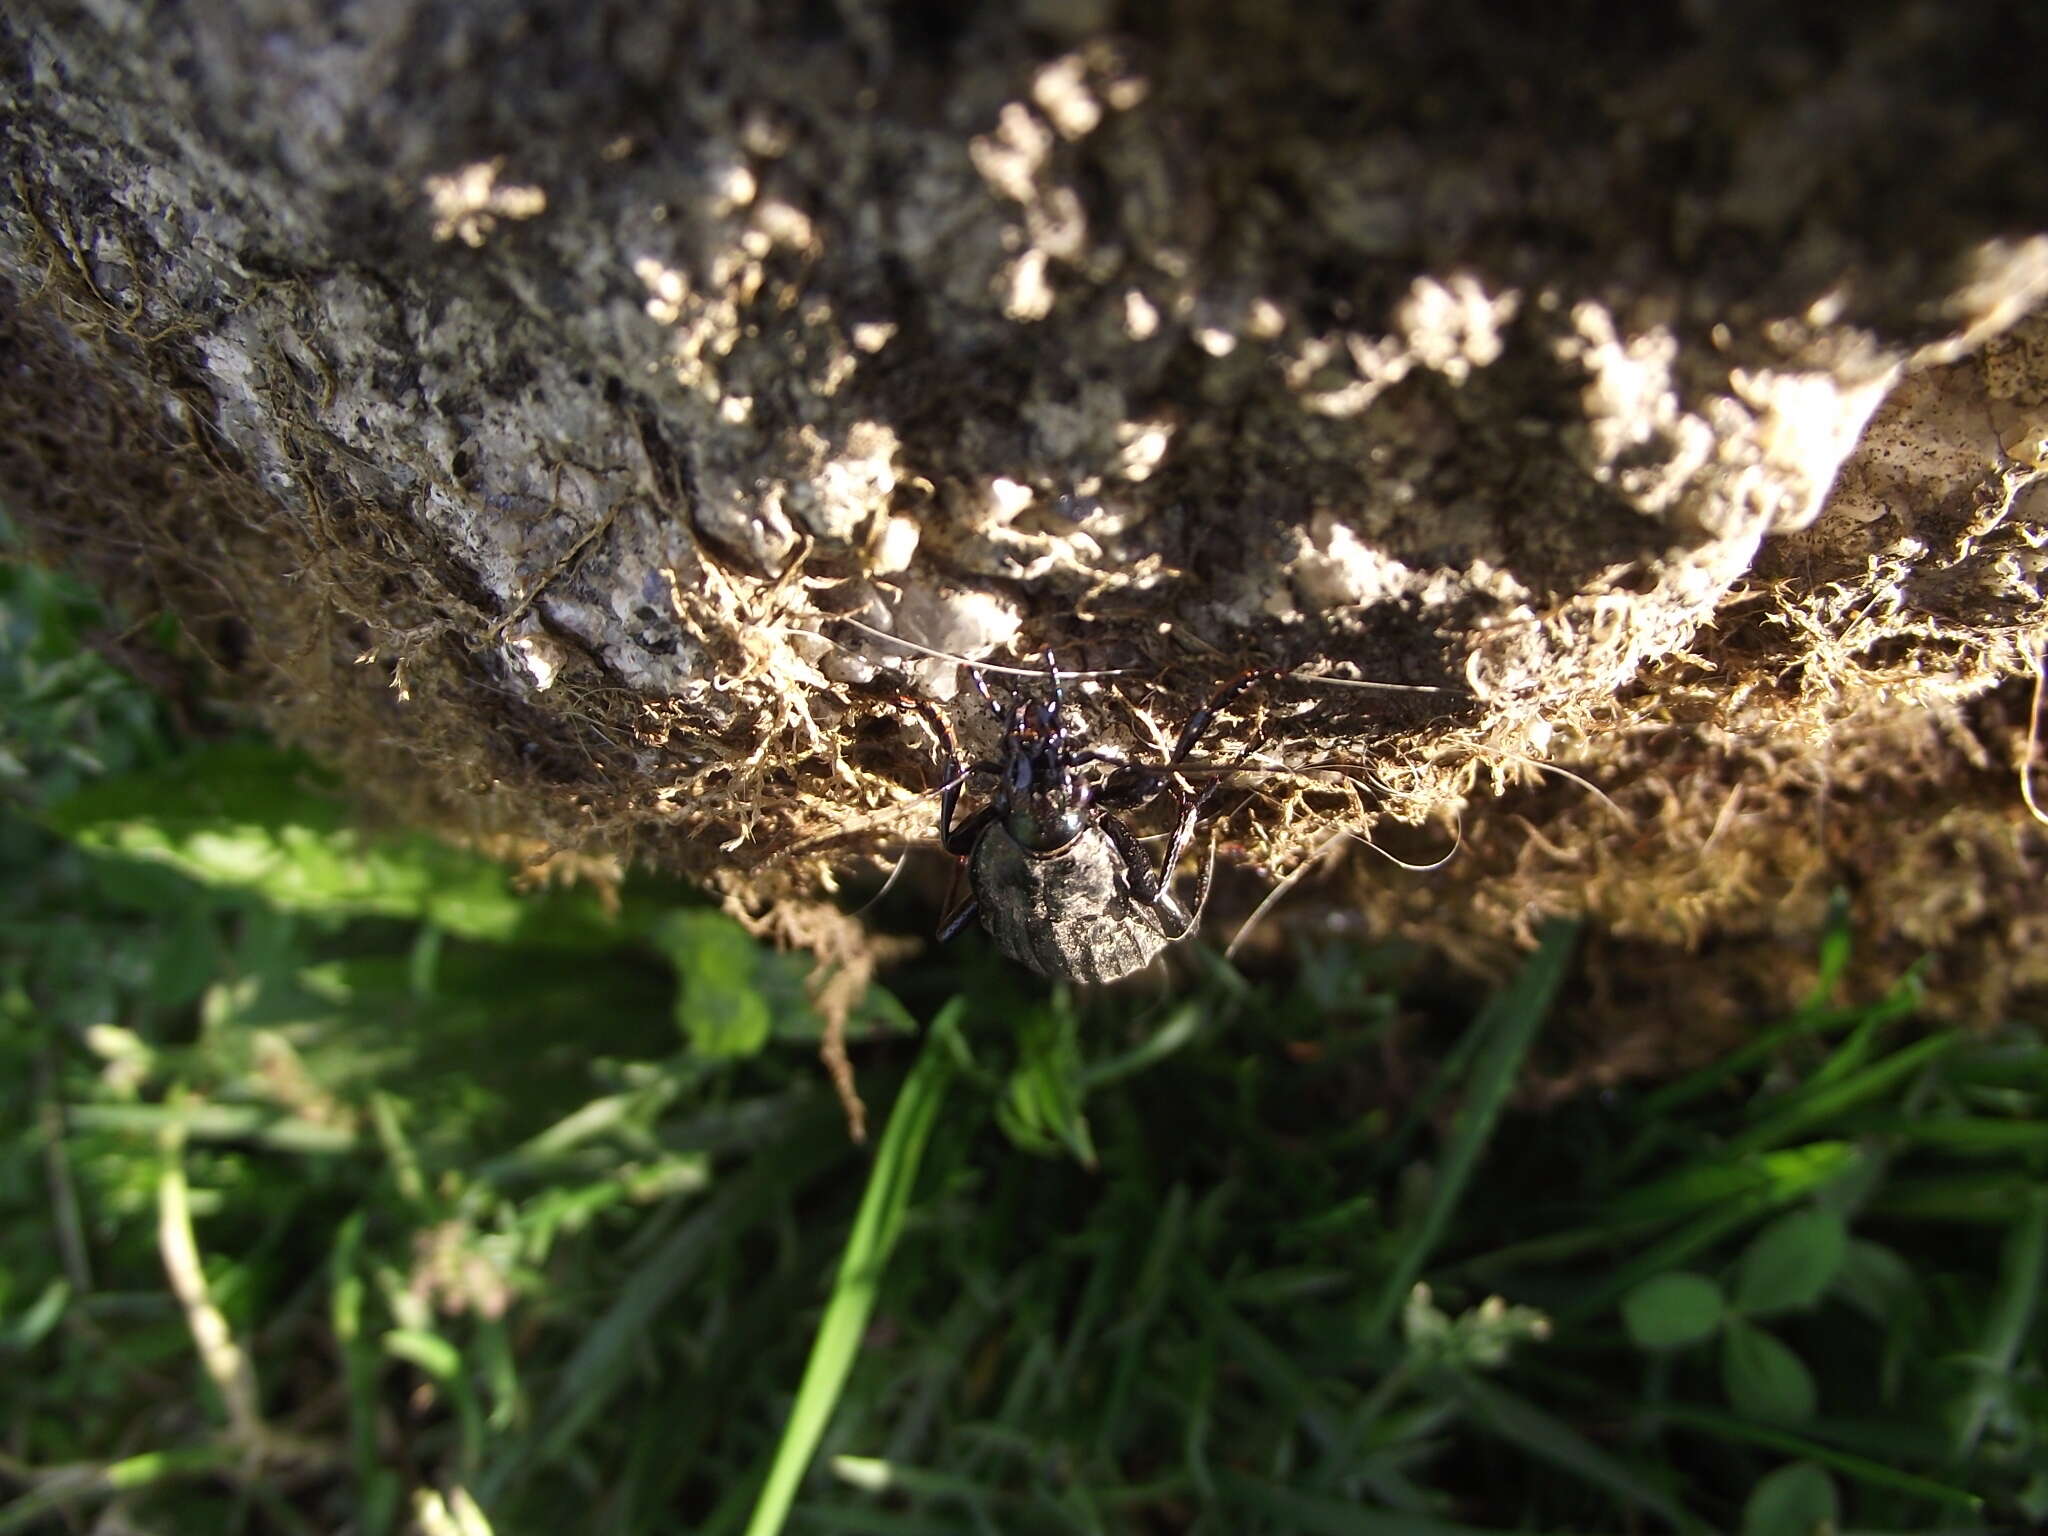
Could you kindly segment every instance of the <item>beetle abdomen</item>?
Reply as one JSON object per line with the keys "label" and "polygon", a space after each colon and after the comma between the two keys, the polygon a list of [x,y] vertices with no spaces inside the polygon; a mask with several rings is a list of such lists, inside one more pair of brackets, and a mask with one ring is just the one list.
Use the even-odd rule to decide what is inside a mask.
{"label": "beetle abdomen", "polygon": [[1102,830],[1092,826],[1065,848],[1049,855],[1027,851],[997,825],[986,830],[973,849],[969,871],[983,926],[1003,954],[1047,976],[1089,982],[1111,982],[1146,966],[1168,942],[1157,911],[1133,898],[1124,885],[1124,864],[1114,844]]}

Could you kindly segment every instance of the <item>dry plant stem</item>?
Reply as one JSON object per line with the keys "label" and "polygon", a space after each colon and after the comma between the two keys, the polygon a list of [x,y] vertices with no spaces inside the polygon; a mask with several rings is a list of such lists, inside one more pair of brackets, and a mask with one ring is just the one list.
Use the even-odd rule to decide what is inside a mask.
{"label": "dry plant stem", "polygon": [[183,1125],[175,1121],[162,1133],[160,1145],[165,1162],[158,1186],[159,1246],[169,1283],[181,1306],[204,1368],[220,1393],[228,1415],[231,1438],[255,1454],[267,1436],[258,1405],[258,1390],[253,1365],[235,1340],[225,1318],[211,1297],[192,1227],[188,1189],[182,1158],[185,1136]]}
{"label": "dry plant stem", "polygon": [[[485,633],[482,644],[496,644],[510,627],[520,621],[549,587],[577,564],[588,550],[612,527],[625,501],[610,506],[593,526],[576,539],[569,549],[544,572],[533,580],[502,617],[495,621]],[[554,472],[553,496],[559,497],[560,466]]]}
{"label": "dry plant stem", "polygon": [[864,1101],[859,1097],[854,1070],[847,1049],[843,1017],[828,1017],[820,1045],[820,1057],[828,1072],[845,1117],[850,1139],[858,1145],[866,1142],[866,1118]]}

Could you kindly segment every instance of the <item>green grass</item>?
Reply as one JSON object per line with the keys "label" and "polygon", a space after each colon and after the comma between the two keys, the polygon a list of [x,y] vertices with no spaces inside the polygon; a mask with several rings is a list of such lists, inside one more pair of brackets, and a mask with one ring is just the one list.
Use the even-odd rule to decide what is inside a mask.
{"label": "green grass", "polygon": [[1246,978],[1198,952],[1172,995],[1083,998],[1029,984],[973,942],[895,973],[861,1010],[855,1056],[880,1136],[855,1147],[819,1067],[800,961],[765,953],[686,892],[636,881],[614,915],[585,893],[521,896],[498,870],[423,841],[362,838],[317,770],[259,741],[173,733],[151,698],[84,645],[98,613],[61,580],[0,566],[0,1532],[86,1530],[106,1511],[158,1532],[1081,1532],[1444,1536],[1457,1531],[2012,1531],[2048,1517],[2041,1299],[2048,1254],[2048,1045],[2035,1024],[1970,1036],[1922,1022],[1911,976],[1873,1008],[1833,1005],[1853,961],[1843,929],[1821,936],[1824,979],[1805,1009],[1759,1026],[1753,1047],[1690,1077],[1528,1114],[1511,1091],[1543,1030],[1569,1026],[1573,934],[1555,928],[1515,982],[1470,1011],[1425,988],[1421,956],[1335,945],[1304,950],[1285,974]]}

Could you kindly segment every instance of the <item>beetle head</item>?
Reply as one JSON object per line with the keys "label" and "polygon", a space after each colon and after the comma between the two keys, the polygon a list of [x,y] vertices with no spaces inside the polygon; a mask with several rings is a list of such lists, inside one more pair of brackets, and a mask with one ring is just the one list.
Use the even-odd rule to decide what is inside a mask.
{"label": "beetle head", "polygon": [[1069,753],[1058,700],[1021,701],[1013,711],[1005,736],[1002,785],[999,798],[1005,829],[1019,845],[1034,852],[1053,853],[1071,844],[1088,827],[1092,787]]}

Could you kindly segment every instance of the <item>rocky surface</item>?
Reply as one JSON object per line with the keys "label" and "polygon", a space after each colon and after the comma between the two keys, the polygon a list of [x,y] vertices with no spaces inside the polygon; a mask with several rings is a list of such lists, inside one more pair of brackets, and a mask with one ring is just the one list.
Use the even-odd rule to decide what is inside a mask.
{"label": "rocky surface", "polygon": [[[767,927],[857,965],[863,939],[828,903],[837,879],[931,835],[932,744],[919,723],[868,698],[900,687],[952,701],[960,669],[926,651],[1115,672],[1075,689],[1100,738],[1153,752],[1222,678],[1255,661],[1301,670],[1216,734],[1218,752],[1264,741],[1221,832],[1233,859],[1271,881],[1319,860],[1295,917],[1404,931],[1491,967],[1547,913],[1591,913],[1618,975],[1650,977],[1705,1018],[1796,993],[1832,893],[1900,964],[1934,948],[1936,996],[1976,1015],[2048,986],[2048,835],[2021,789],[2047,616],[2039,471],[2048,430],[2048,163],[2011,77],[2048,22],[1893,2],[1817,21],[1762,4],[1554,8],[1516,22],[1475,4],[1173,8],[1062,0],[1003,5],[474,6],[425,0],[161,8],[18,4],[0,26],[12,195],[0,209],[5,496],[39,540],[139,605],[170,607],[232,685],[400,812],[528,853],[652,857],[689,871]],[[1359,842],[1460,851],[1431,875],[1394,871]],[[989,728],[971,694],[953,708],[972,748]]]}

